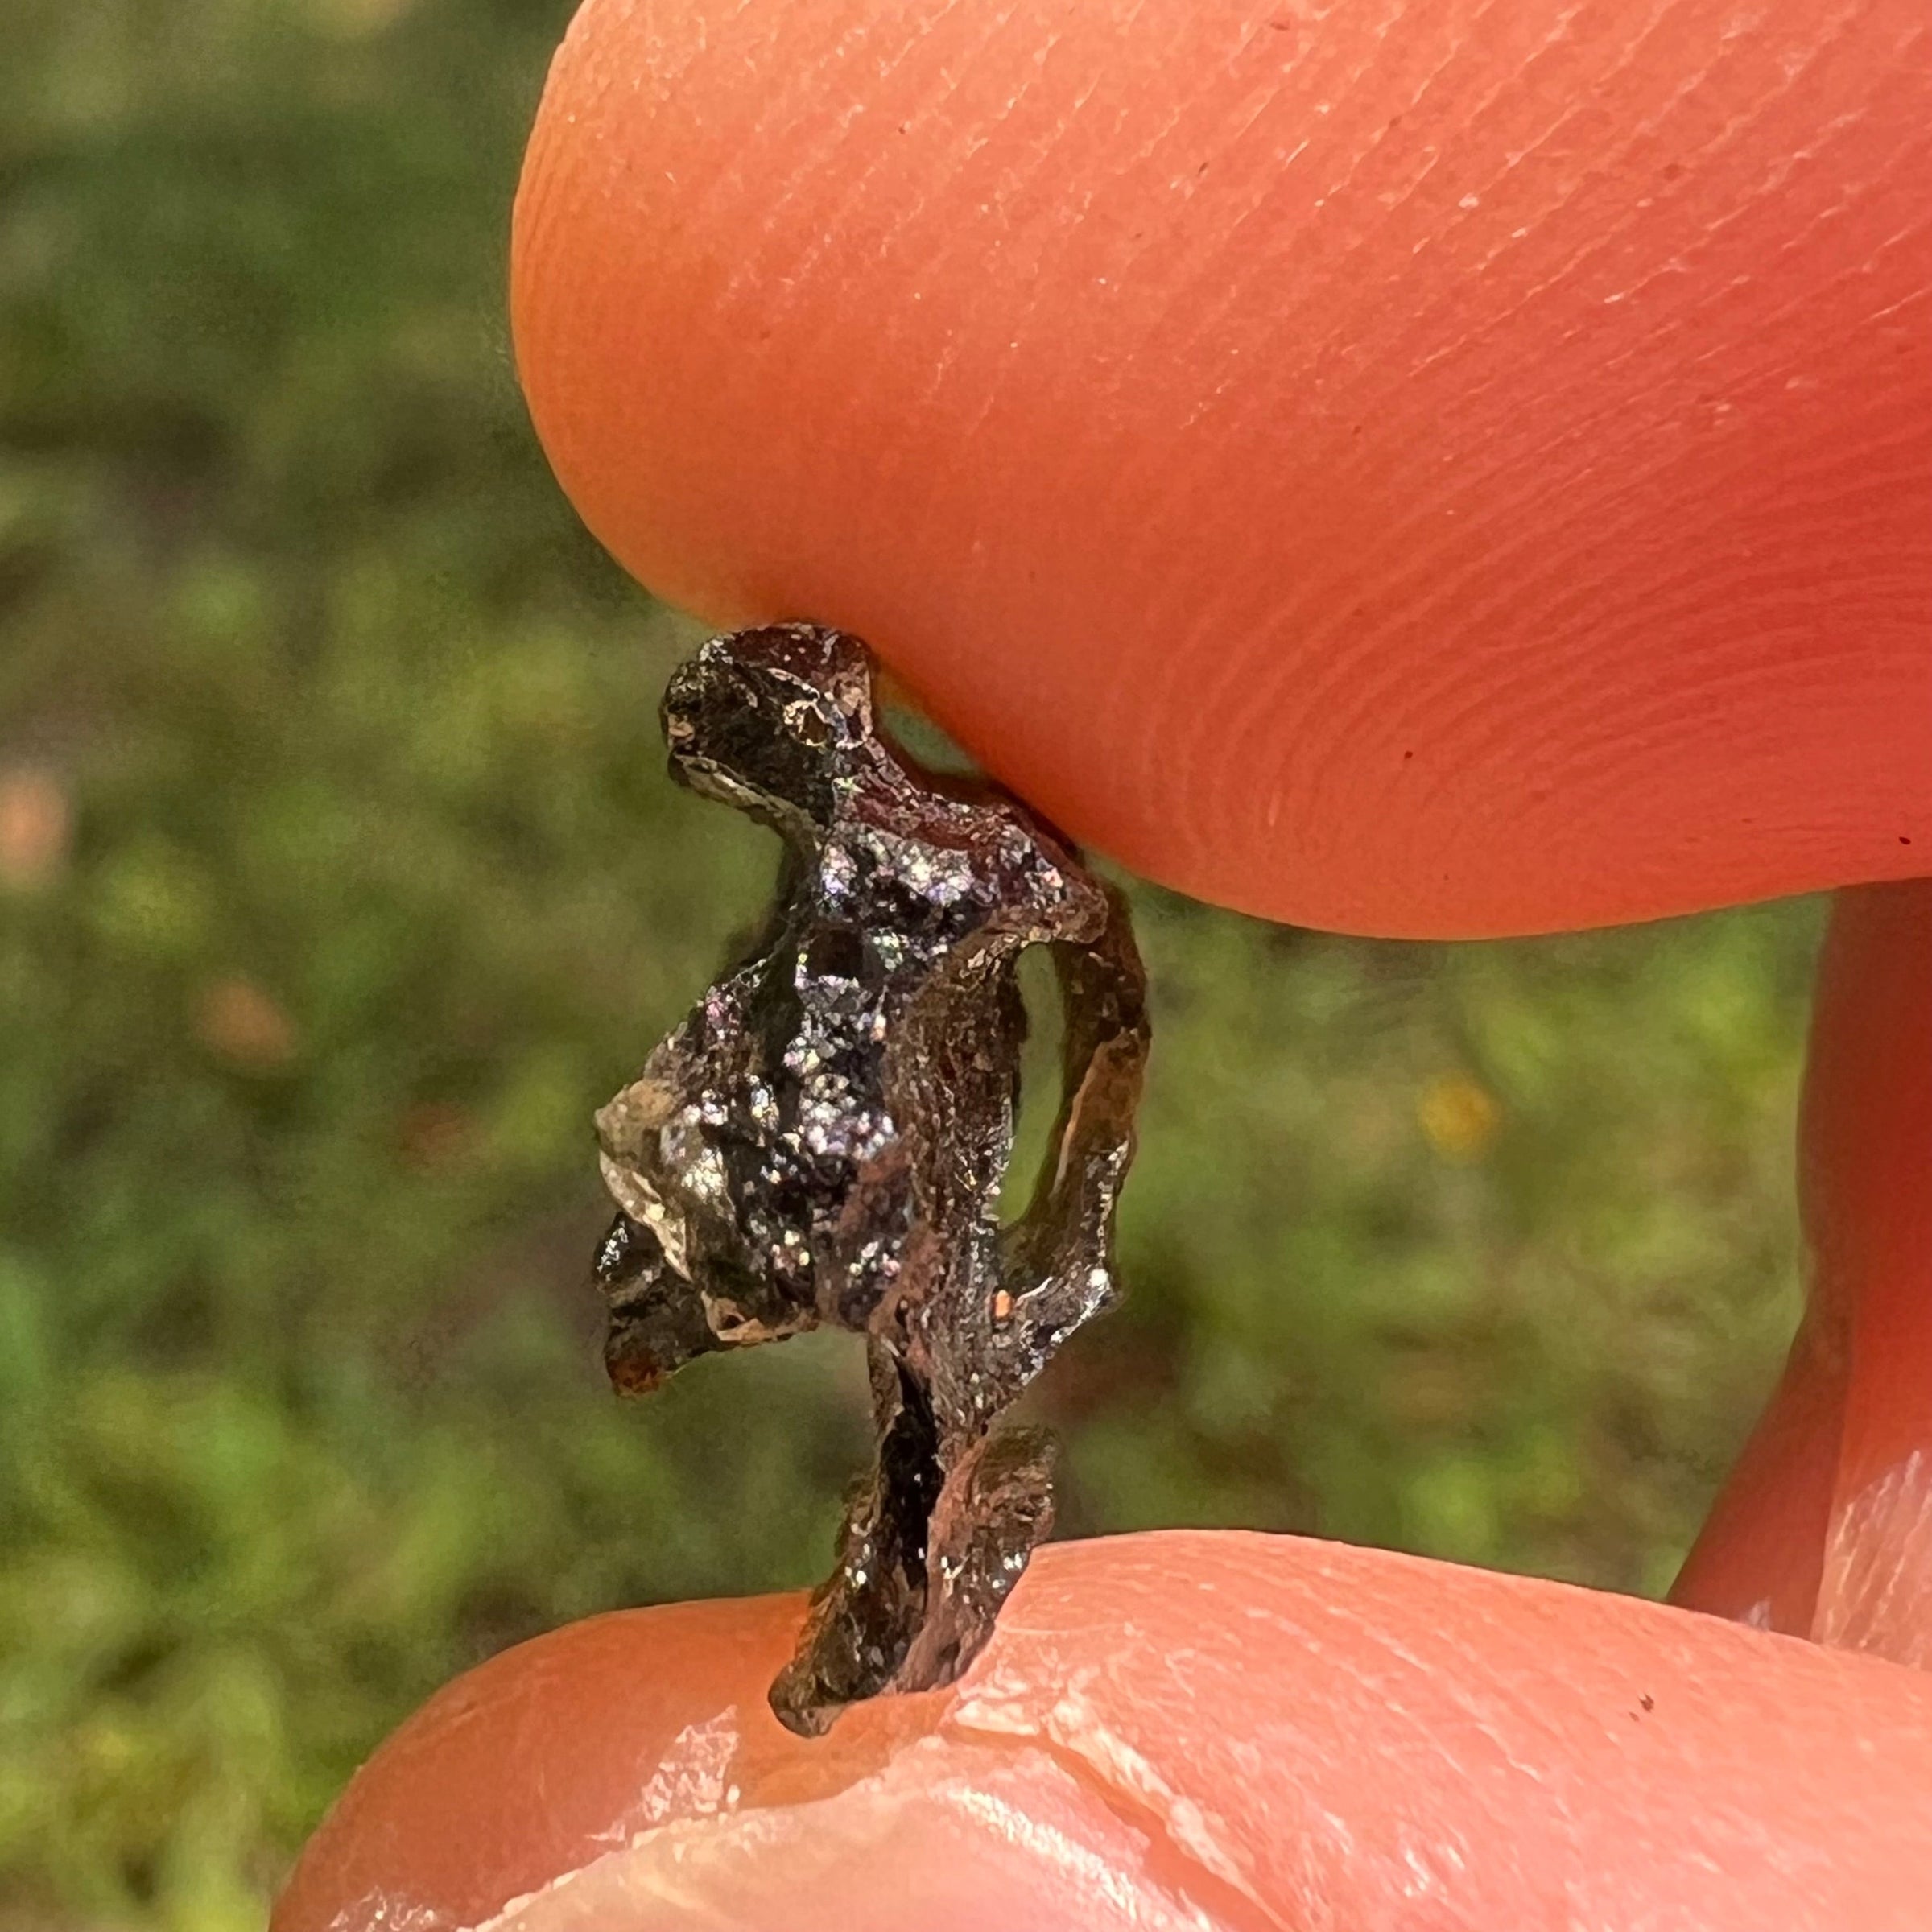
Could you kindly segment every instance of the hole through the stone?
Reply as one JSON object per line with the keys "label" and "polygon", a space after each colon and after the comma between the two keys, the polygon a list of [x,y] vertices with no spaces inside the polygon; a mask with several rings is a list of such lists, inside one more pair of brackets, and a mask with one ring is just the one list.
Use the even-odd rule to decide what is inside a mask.
{"label": "hole through the stone", "polygon": [[1012,1154],[999,1196],[999,1216],[1003,1224],[1018,1220],[1031,1199],[1047,1154],[1061,1103],[1061,1060],[1064,1030],[1064,1009],[1050,948],[1034,946],[1021,955],[1018,976],[1027,1018],[1027,1037],[1022,1055],[1020,1096]]}

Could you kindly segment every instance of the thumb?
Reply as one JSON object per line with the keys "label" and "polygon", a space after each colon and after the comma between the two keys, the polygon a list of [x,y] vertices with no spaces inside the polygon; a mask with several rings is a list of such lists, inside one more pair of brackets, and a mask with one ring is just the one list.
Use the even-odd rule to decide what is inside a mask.
{"label": "thumb", "polygon": [[1578,1925],[1666,1932],[1896,1932],[1922,1925],[1932,1872],[1932,1678],[1890,1665],[1637,1601],[1370,1551],[1244,1534],[1169,1533],[1042,1550],[983,1657],[956,1690],[857,1707],[822,1743],[796,1740],[770,1715],[763,1691],[797,1628],[798,1599],[690,1605],[597,1618],[503,1653],[438,1695],[362,1771],[307,1851],[275,1918],[274,1932],[492,1925],[522,1932],[758,1926],[890,1932],[1255,1932],[1292,1924],[1430,1928]]}

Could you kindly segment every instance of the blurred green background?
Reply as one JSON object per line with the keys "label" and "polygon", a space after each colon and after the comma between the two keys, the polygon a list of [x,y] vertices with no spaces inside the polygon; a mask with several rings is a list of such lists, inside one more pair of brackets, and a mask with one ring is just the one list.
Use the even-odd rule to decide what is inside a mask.
{"label": "blurred green background", "polygon": [[[502,302],[508,200],[563,0],[6,0],[0,68],[0,1926],[256,1928],[286,1861],[361,1755],[450,1673],[556,1621],[628,1602],[804,1583],[822,1571],[842,1485],[865,1454],[860,1364],[836,1336],[696,1367],[651,1404],[621,1409],[602,1384],[586,1260],[603,1221],[587,1119],[697,990],[765,890],[773,854],[759,833],[667,786],[653,718],[659,682],[690,635],[625,582],[577,527],[535,449],[515,390]],[[1771,1378],[1798,1300],[1789,1150],[1816,906],[1793,905],[1598,937],[1468,947],[1358,943],[1272,929],[1146,891],[1139,906],[1160,1031],[1123,1250],[1131,1302],[1058,1364],[1041,1403],[1070,1440],[1063,1526],[1079,1533],[1183,1522],[1305,1530],[1636,1591],[1662,1589]]]}

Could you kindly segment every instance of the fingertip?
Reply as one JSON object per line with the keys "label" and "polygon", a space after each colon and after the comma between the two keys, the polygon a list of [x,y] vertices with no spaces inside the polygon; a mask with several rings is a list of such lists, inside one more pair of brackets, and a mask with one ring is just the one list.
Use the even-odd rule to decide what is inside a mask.
{"label": "fingertip", "polygon": [[545,448],[590,526],[648,584],[719,621],[809,615],[868,636],[960,741],[1071,832],[1167,884],[1253,912],[1335,929],[1441,937],[1608,923],[1920,870],[1932,837],[1932,684],[1923,625],[1932,566],[1932,371],[1910,322],[1932,288],[1932,233],[1919,184],[1932,160],[1932,71],[1908,52],[1923,24],[1910,0],[1860,0],[1832,14],[1780,0],[1737,32],[1720,6],[1433,4],[1262,16],[1180,0],[1098,5],[589,3],[546,90],[517,211],[514,308],[519,364]]}

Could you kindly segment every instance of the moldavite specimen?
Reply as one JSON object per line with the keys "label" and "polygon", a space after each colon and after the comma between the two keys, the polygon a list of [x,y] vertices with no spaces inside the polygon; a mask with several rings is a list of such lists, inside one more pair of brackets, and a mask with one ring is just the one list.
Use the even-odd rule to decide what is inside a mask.
{"label": "moldavite specimen", "polygon": [[[1084,869],[1073,849],[1006,795],[920,771],[878,735],[869,653],[844,633],[790,624],[712,639],[673,675],[662,708],[673,775],[699,793],[741,807],[780,832],[786,845],[776,907],[749,956],[720,978],[597,1119],[605,1181],[621,1212],[597,1253],[597,1274],[610,1304],[606,1364],[621,1390],[643,1392],[694,1356],[832,1325],[865,1336],[879,1451],[874,1472],[849,1501],[833,1574],[815,1595],[797,1654],[771,1687],[773,1709],[795,1732],[822,1733],[851,1701],[950,1683],[974,1657],[1051,1517],[1051,1441],[1041,1430],[993,1427],[1066,1337],[1115,1297],[1111,1238],[1148,1046],[1143,976],[1123,900]],[[1051,946],[1066,1013],[1063,1104],[1043,1170],[1025,1214],[1002,1227],[997,1208],[1012,1145],[1025,1015],[1014,972],[1023,948]]]}

